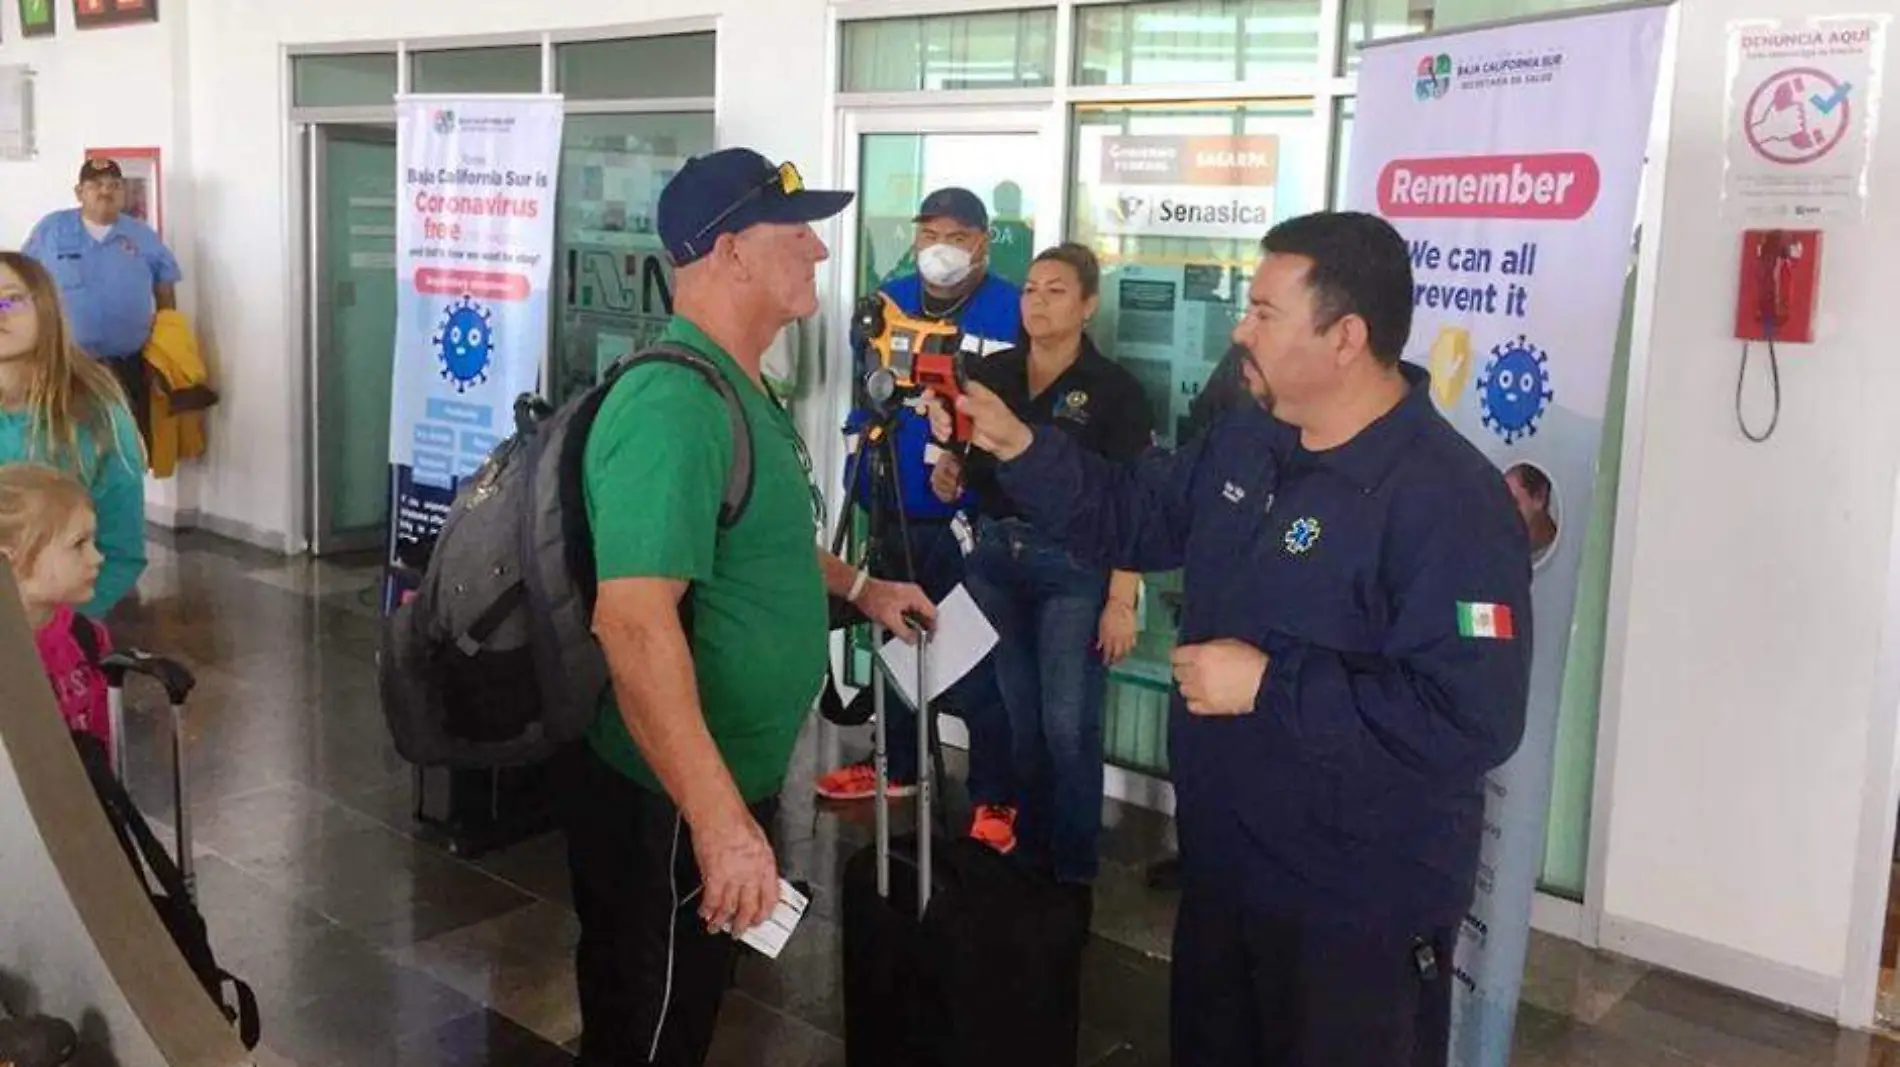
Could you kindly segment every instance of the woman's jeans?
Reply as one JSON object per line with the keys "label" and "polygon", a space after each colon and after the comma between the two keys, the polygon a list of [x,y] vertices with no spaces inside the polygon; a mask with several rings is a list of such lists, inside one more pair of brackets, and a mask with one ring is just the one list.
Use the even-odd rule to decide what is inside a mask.
{"label": "woman's jeans", "polygon": [[1083,566],[1065,550],[1019,520],[984,521],[975,551],[966,559],[968,589],[1000,635],[994,654],[996,675],[1010,723],[1019,800],[1018,841],[1029,861],[1050,864],[1060,882],[1090,883],[1097,873],[1104,778],[1102,723],[1108,672],[1097,647],[1100,619],[1108,592],[1108,572]]}
{"label": "woman's jeans", "polygon": [[[1013,804],[1015,789],[1010,769],[1013,758],[1009,725],[995,681],[993,657],[987,657],[943,694],[934,710],[948,710],[963,719],[969,734],[968,790],[973,805]],[[949,522],[913,522],[908,525],[910,554],[907,560],[902,537],[896,536],[895,522],[889,538],[880,545],[879,575],[898,580],[914,580],[934,603],[941,603],[965,578],[965,557]],[[899,698],[886,702],[886,746],[889,776],[894,783],[913,784],[918,781],[918,714]]]}

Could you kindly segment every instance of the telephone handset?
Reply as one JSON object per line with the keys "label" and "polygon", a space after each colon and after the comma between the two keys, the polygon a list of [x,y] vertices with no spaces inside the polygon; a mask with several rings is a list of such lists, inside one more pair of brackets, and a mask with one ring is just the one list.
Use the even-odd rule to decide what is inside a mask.
{"label": "telephone handset", "polygon": [[1736,316],[1736,338],[1746,341],[1770,341],[1778,343],[1811,343],[1813,339],[1813,318],[1818,298],[1819,231],[1749,231],[1744,235]]}
{"label": "telephone handset", "polygon": [[1756,258],[1759,275],[1758,314],[1767,332],[1777,335],[1789,316],[1788,287],[1792,279],[1791,248],[1784,234],[1778,230],[1764,236],[1759,243]]}
{"label": "telephone handset", "polygon": [[[1743,236],[1734,336],[1745,342],[1736,392],[1736,415],[1741,432],[1751,442],[1762,443],[1772,436],[1778,424],[1780,411],[1780,386],[1777,344],[1812,344],[1815,312],[1817,308],[1821,238],[1820,231],[1747,231]],[[1765,429],[1756,432],[1743,413],[1744,391],[1751,347],[1747,342],[1767,342],[1773,408]]]}

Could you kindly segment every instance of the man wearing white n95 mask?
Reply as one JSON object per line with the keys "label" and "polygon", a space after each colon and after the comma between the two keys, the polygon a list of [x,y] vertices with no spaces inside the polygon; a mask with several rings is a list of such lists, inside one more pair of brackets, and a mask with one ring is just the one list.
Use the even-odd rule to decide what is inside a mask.
{"label": "man wearing white n95 mask", "polygon": [[[953,187],[936,190],[924,199],[915,218],[914,257],[917,271],[886,280],[879,288],[905,315],[955,324],[962,333],[961,348],[978,357],[1016,345],[1022,336],[1019,289],[989,271],[990,217],[984,203],[971,191]],[[952,524],[962,504],[941,502],[929,486],[937,451],[932,445],[927,418],[905,409],[892,425],[895,457],[892,485],[883,487],[882,529],[871,532],[878,544],[878,578],[915,580],[934,601],[942,601],[963,579],[963,551]],[[1014,787],[1010,764],[1010,734],[990,663],[987,659],[945,694],[945,704],[963,719],[970,732],[969,791],[975,811],[970,835],[1005,853],[1014,848]],[[917,779],[916,716],[895,701],[887,710],[889,769],[894,796],[914,793]],[[874,796],[875,773],[867,761],[842,766],[817,779],[816,793],[830,801],[862,801]],[[869,512],[874,489],[870,464],[847,463],[845,476],[858,478],[851,497]],[[845,425],[846,440],[856,442],[871,413],[860,405]],[[856,381],[862,382],[872,369],[869,352],[857,351]],[[901,500],[905,522],[900,523],[897,503]],[[902,574],[906,559],[915,574]]]}

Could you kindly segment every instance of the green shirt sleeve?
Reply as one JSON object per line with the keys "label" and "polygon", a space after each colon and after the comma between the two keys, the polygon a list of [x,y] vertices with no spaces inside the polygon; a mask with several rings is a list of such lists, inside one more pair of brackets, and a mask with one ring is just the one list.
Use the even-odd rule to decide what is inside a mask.
{"label": "green shirt sleeve", "polygon": [[713,575],[720,505],[734,450],[725,404],[715,389],[691,369],[658,363],[629,370],[604,401],[587,439],[583,461],[584,492],[599,581],[646,576],[703,583]]}

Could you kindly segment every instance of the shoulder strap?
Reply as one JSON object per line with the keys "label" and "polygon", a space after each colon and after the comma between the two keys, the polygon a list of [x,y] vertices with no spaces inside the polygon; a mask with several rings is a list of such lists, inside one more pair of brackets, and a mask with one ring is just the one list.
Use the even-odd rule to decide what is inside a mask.
{"label": "shoulder strap", "polygon": [[608,388],[628,371],[637,366],[650,363],[666,363],[694,370],[719,394],[727,408],[732,439],[734,460],[729,470],[721,504],[719,524],[728,529],[740,520],[749,502],[753,487],[754,457],[749,422],[741,399],[730,383],[710,359],[683,345],[664,343],[623,358],[611,369],[602,385]]}
{"label": "shoulder strap", "polygon": [[97,631],[90,619],[75,610],[70,619],[70,629],[72,637],[84,656],[86,664],[93,669],[98,669],[102,663],[103,653]]}

